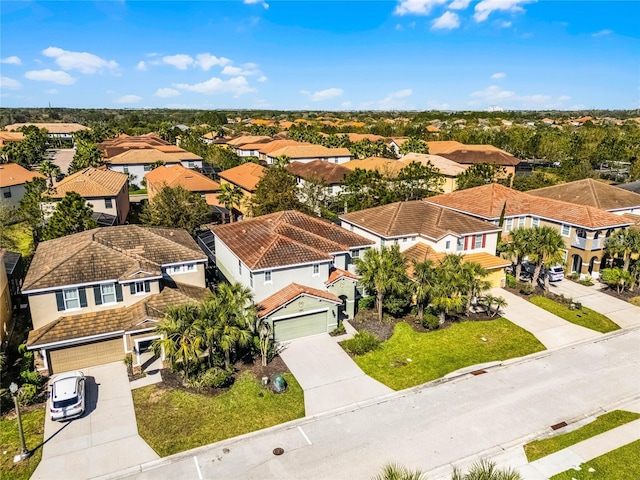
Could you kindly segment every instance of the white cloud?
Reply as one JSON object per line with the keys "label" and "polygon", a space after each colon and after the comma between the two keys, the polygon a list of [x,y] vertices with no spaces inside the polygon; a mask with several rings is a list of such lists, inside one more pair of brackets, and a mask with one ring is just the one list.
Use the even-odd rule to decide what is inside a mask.
{"label": "white cloud", "polygon": [[127,95],[120,97],[113,102],[121,104],[130,103],[135,103],[139,102],[142,98],[142,97],[135,95],[129,94],[131,95]]}
{"label": "white cloud", "polygon": [[268,9],[269,7],[269,5],[263,0],[244,0],[244,2],[242,3],[249,5],[256,4],[260,4],[264,7],[262,8]]}
{"label": "white cloud", "polygon": [[263,83],[261,82],[265,82],[269,79],[265,76],[263,75],[257,79],[257,81]]}
{"label": "white cloud", "polygon": [[463,10],[467,8],[470,3],[471,0],[453,0],[448,6],[448,8],[458,10]]}
{"label": "white cloud", "polygon": [[506,77],[506,74],[503,72],[498,72],[491,75],[492,80],[493,79],[501,79]]}
{"label": "white cloud", "polygon": [[339,88],[329,88],[324,90],[323,90],[312,93],[306,90],[301,90],[300,93],[307,95],[312,102],[322,101],[341,96],[343,94],[343,90]]}
{"label": "white cloud", "polygon": [[58,92],[58,90],[54,88],[50,89],[45,90],[45,93],[48,94],[57,94]]}
{"label": "white cloud", "polygon": [[613,31],[608,29],[605,29],[598,32],[592,34],[593,37],[597,37],[610,35],[614,32]]}
{"label": "white cloud", "polygon": [[449,110],[451,105],[445,102],[442,102],[431,100],[427,102],[427,106],[432,110]]}
{"label": "white cloud", "polygon": [[137,65],[136,69],[138,70],[145,71],[148,69],[145,61],[140,61]]}
{"label": "white cloud", "polygon": [[346,109],[351,107],[352,106],[352,102],[350,101],[345,101],[341,103],[340,107]]}
{"label": "white cloud", "polygon": [[0,59],[0,63],[8,64],[21,65],[21,63],[22,63],[20,58],[16,56],[10,56],[1,60]]}
{"label": "white cloud", "polygon": [[558,98],[558,101],[563,102],[569,101],[572,98],[569,96],[563,95]]}
{"label": "white cloud", "polygon": [[404,15],[408,14],[421,15],[428,15],[430,12],[433,6],[439,5],[444,3],[448,0],[400,0],[394,11],[395,15]]}
{"label": "white cloud", "polygon": [[167,98],[176,96],[180,95],[180,92],[174,89],[170,88],[160,88],[154,93],[154,97],[155,96],[163,98]]}
{"label": "white cloud", "polygon": [[512,98],[515,96],[515,93],[511,91],[506,90],[494,85],[490,86],[483,90],[472,92],[469,96],[482,99],[492,102],[499,101]]}
{"label": "white cloud", "polygon": [[436,19],[432,23],[432,30],[451,30],[459,27],[460,25],[459,16],[455,13],[447,11],[443,15]]}
{"label": "white cloud", "polygon": [[508,28],[512,26],[512,22],[510,21],[504,21],[499,25],[503,28]]}
{"label": "white cloud", "polygon": [[37,70],[27,71],[25,74],[25,78],[36,81],[41,81],[50,82],[63,85],[70,85],[75,83],[76,79],[67,73],[62,71],[55,71],[48,69],[43,70]]}
{"label": "white cloud", "polygon": [[174,84],[174,87],[183,90],[209,95],[223,93],[233,93],[235,97],[237,97],[243,94],[256,91],[256,89],[249,86],[247,80],[241,76],[227,80],[223,80],[217,77],[213,77],[207,81],[191,85],[187,84]]}
{"label": "white cloud", "polygon": [[405,106],[405,101],[402,99],[409,97],[413,93],[411,89],[404,89],[402,90],[396,91],[389,94],[382,100],[379,103],[379,107],[382,109],[395,109],[400,108]]}
{"label": "white cloud", "polygon": [[207,71],[213,66],[224,66],[232,62],[230,59],[223,57],[218,57],[214,56],[209,53],[201,53],[196,56],[197,59],[196,64],[203,70]]}
{"label": "white cloud", "polygon": [[110,60],[106,60],[93,54],[85,52],[77,52],[69,51],[56,47],[49,47],[42,51],[42,54],[50,58],[54,58],[57,65],[64,70],[78,70],[84,74],[93,74],[101,71],[105,69],[114,70],[118,68],[117,62]]}
{"label": "white cloud", "polygon": [[165,63],[173,66],[181,70],[185,70],[194,63],[194,59],[190,56],[185,54],[179,54],[175,55],[169,56],[164,56],[161,60]]}
{"label": "white cloud", "polygon": [[2,76],[1,78],[0,76],[0,88],[3,89],[17,89],[21,87],[21,86],[20,82],[14,79],[7,77]]}
{"label": "white cloud", "polygon": [[511,108],[527,108],[532,109],[551,108],[562,109],[566,108],[565,103],[572,98],[565,95],[555,97],[545,94],[519,95],[512,91],[502,89],[494,85],[482,90],[470,93],[470,96],[476,99],[469,102],[470,106],[481,107],[489,105],[499,105],[505,108],[505,103]]}
{"label": "white cloud", "polygon": [[482,22],[486,20],[493,11],[501,11],[520,12],[525,10],[519,5],[534,2],[537,0],[483,0],[476,4],[474,18],[478,22]]}
{"label": "white cloud", "polygon": [[250,76],[262,74],[254,63],[246,63],[242,67],[230,66],[231,65],[225,66],[221,72],[223,75],[236,76]]}

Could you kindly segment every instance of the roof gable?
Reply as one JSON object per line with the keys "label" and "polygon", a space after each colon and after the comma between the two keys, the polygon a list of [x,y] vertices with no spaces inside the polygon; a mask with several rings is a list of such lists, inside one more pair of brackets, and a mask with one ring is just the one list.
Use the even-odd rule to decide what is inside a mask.
{"label": "roof gable", "polygon": [[76,192],[81,196],[86,198],[97,197],[105,197],[116,196],[128,182],[128,174],[112,171],[104,168],[98,169],[92,167],[88,167],[69,176],[63,179],[54,187],[48,190],[45,195],[52,198],[63,198],[69,192]]}
{"label": "roof gable", "polygon": [[218,173],[219,177],[248,191],[254,191],[259,181],[267,169],[261,165],[250,162],[248,162]]}
{"label": "roof gable", "polygon": [[618,210],[632,208],[640,208],[640,194],[629,191],[597,181],[593,179],[584,179],[576,181],[529,191],[527,193],[535,196],[595,207],[605,210]]}
{"label": "roof gable", "polygon": [[263,318],[286,306],[301,296],[308,296],[331,302],[339,305],[343,303],[338,297],[328,292],[294,283],[291,284],[265,299],[257,305],[258,314],[259,318]]}

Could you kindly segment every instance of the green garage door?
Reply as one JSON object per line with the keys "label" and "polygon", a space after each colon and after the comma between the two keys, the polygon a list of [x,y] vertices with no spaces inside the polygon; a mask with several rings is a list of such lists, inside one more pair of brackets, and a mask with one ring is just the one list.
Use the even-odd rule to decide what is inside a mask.
{"label": "green garage door", "polygon": [[283,341],[290,340],[307,336],[327,332],[327,317],[328,311],[316,313],[282,320],[274,320],[274,333],[275,341]]}

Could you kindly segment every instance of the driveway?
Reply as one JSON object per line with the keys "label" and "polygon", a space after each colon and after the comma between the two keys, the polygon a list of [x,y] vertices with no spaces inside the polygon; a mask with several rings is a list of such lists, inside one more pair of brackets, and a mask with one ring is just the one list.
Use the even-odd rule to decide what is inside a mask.
{"label": "driveway", "polygon": [[566,321],[554,315],[518,296],[500,288],[495,288],[491,290],[491,295],[503,297],[509,306],[501,309],[505,317],[513,323],[530,332],[548,349],[561,348],[579,342],[599,337],[603,334]]}
{"label": "driveway", "polygon": [[571,297],[575,301],[579,301],[585,306],[608,317],[622,328],[640,326],[640,308],[600,291],[604,286],[598,283],[593,286],[589,287],[580,284],[569,280],[564,280],[560,282],[555,282],[551,284],[551,291],[559,295],[563,294],[567,297]]}
{"label": "driveway", "polygon": [[281,357],[300,384],[304,390],[305,410],[307,416],[311,416],[374,398],[393,393],[390,388],[366,375],[353,361],[329,334],[320,334],[283,343],[283,349],[280,353]]}
{"label": "driveway", "polygon": [[31,479],[86,479],[107,474],[120,469],[160,458],[138,434],[137,426],[129,382],[125,365],[121,362],[109,364],[83,369],[86,377],[86,412],[82,417],[68,422],[53,422],[46,416],[42,459]]}

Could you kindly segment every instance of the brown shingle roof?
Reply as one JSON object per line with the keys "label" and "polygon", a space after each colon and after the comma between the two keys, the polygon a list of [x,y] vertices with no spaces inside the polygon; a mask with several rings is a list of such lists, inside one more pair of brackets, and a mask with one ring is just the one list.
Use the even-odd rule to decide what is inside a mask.
{"label": "brown shingle roof", "polygon": [[440,153],[439,155],[460,164],[473,164],[486,163],[504,166],[514,166],[519,164],[520,160],[507,152],[491,150],[477,150],[464,148],[448,153]]}
{"label": "brown shingle roof", "polygon": [[[109,280],[128,280],[161,275],[161,265],[190,261],[202,260],[206,257],[186,230],[135,225],[118,226],[99,228],[39,243],[23,285],[23,291],[52,289],[67,285],[85,284]],[[137,275],[139,271],[146,272]]]}
{"label": "brown shingle roof", "polygon": [[340,219],[356,225],[383,237],[390,238],[399,236],[420,235],[437,240],[448,234],[459,235],[466,235],[484,232],[497,231],[500,229],[492,224],[452,210],[427,203],[423,201],[410,201],[408,202],[400,202],[349,213],[341,215]]}
{"label": "brown shingle roof", "polygon": [[342,165],[319,160],[315,160],[307,163],[301,162],[293,162],[286,166],[287,170],[293,174],[306,180],[314,179],[318,179],[329,185],[343,183],[345,176],[352,171]]}
{"label": "brown shingle roof", "polygon": [[585,179],[576,181],[529,191],[527,193],[540,197],[564,201],[583,205],[587,205],[605,210],[620,210],[632,208],[640,208],[640,194],[629,191],[591,179]]}
{"label": "brown shingle roof", "polygon": [[46,196],[53,198],[63,198],[69,192],[76,192],[81,196],[87,198],[116,196],[127,183],[129,175],[105,169],[97,169],[92,167],[88,167],[69,176],[60,181],[57,185],[46,192]]}
{"label": "brown shingle roof", "polygon": [[257,305],[258,313],[258,317],[263,318],[285,306],[296,299],[301,296],[310,296],[320,298],[338,304],[342,304],[342,301],[336,296],[328,292],[294,283],[291,284],[265,299]]}
{"label": "brown shingle roof", "polygon": [[257,270],[297,264],[332,260],[332,253],[347,251],[351,248],[372,244],[373,242],[324,220],[292,210],[262,216],[230,224],[214,226],[211,230],[250,270]]}
{"label": "brown shingle roof", "polygon": [[8,125],[4,128],[9,131],[16,130],[22,127],[29,126],[35,126],[40,129],[45,129],[48,133],[55,134],[74,133],[78,131],[85,130],[89,130],[89,128],[85,126],[75,123],[17,123]]}
{"label": "brown shingle roof", "polygon": [[509,217],[530,215],[587,228],[610,228],[628,224],[619,216],[593,207],[539,197],[515,190],[498,184],[494,183],[458,191],[427,198],[426,202],[435,204],[491,220],[499,219],[503,208],[506,202],[505,216]]}
{"label": "brown shingle roof", "polygon": [[217,175],[221,178],[240,187],[247,191],[252,192],[256,189],[257,184],[264,174],[266,170],[266,168],[258,164],[248,162],[221,172]]}
{"label": "brown shingle roof", "polygon": [[328,148],[321,145],[289,145],[271,152],[269,156],[273,157],[286,156],[291,159],[306,158],[322,158],[352,156],[349,150],[345,148]]}
{"label": "brown shingle roof", "polygon": [[161,166],[151,171],[146,174],[147,184],[152,185],[157,189],[161,189],[163,185],[170,187],[180,186],[192,192],[214,192],[220,190],[220,186],[217,182],[194,170],[190,169],[178,164],[169,167]]}
{"label": "brown shingle roof", "polygon": [[0,164],[0,187],[6,187],[23,184],[36,178],[45,178],[43,175],[37,172],[28,170],[21,166],[15,163],[9,163],[5,164]]}

